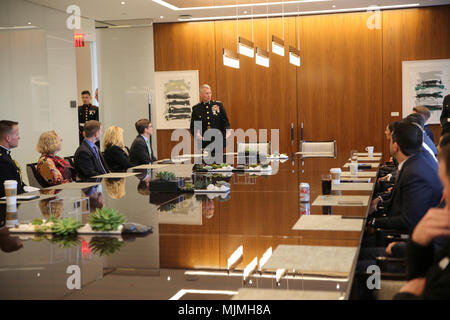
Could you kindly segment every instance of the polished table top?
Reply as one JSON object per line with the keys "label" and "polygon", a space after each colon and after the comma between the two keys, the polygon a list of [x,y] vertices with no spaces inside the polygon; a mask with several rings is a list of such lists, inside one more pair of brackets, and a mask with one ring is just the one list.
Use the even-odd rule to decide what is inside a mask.
{"label": "polished table top", "polygon": [[[17,216],[20,222],[29,222],[36,218],[48,217],[51,200],[62,199],[51,205],[53,214],[65,216],[72,214],[75,199],[89,198],[91,212],[100,207],[111,207],[119,210],[128,220],[153,227],[153,233],[142,237],[125,236],[103,237],[79,236],[71,241],[61,241],[49,240],[41,236],[9,234],[5,228],[1,228],[0,245],[0,299],[168,299],[176,295],[182,299],[230,299],[239,288],[267,288],[305,290],[339,290],[344,298],[348,298],[352,279],[311,276],[300,274],[288,274],[277,285],[272,274],[254,274],[244,284],[241,271],[256,257],[260,258],[270,246],[274,251],[279,244],[304,245],[340,246],[358,247],[362,232],[326,231],[297,231],[291,230],[305,208],[300,206],[299,195],[299,184],[304,181],[310,184],[310,204],[321,194],[321,175],[329,172],[330,168],[343,166],[349,158],[346,153],[335,158],[311,158],[302,160],[299,156],[284,162],[272,162],[273,170],[272,175],[254,175],[247,173],[235,173],[224,179],[231,184],[231,192],[226,196],[220,196],[210,199],[207,195],[150,193],[146,184],[140,180],[145,174],[119,179],[102,179],[99,187],[81,190],[63,190],[55,192],[55,198],[19,204]],[[345,206],[323,207],[310,205],[311,215],[332,214],[363,219],[367,214],[368,206]],[[69,275],[66,270],[69,265],[79,265],[81,270],[81,290],[68,290],[66,283]],[[157,171],[172,171],[192,179],[192,164],[178,164],[168,166]],[[227,271],[227,259],[242,244],[244,249],[242,262],[232,271]],[[333,191],[332,194],[371,196],[372,191]],[[89,213],[85,213],[80,216],[84,224],[88,219]],[[0,204],[2,215],[6,212],[5,204]],[[210,291],[190,291],[189,289],[204,290]]]}

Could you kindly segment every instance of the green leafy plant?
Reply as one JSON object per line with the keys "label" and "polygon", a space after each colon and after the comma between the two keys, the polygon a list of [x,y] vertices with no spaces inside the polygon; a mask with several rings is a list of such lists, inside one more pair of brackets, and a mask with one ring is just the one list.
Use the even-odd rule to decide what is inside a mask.
{"label": "green leafy plant", "polygon": [[43,220],[38,218],[36,218],[30,223],[33,225],[34,225],[38,226],[43,224]]}
{"label": "green leafy plant", "polygon": [[73,218],[62,218],[64,219],[59,219],[53,222],[53,224],[51,230],[55,235],[60,236],[65,236],[76,233],[77,229],[81,227],[82,225],[80,222]]}
{"label": "green leafy plant", "polygon": [[163,171],[156,174],[156,178],[166,181],[170,181],[176,179],[176,175],[172,172],[168,171]]}
{"label": "green leafy plant", "polygon": [[186,183],[184,187],[185,190],[192,190],[194,189],[194,185],[190,183]]}
{"label": "green leafy plant", "polygon": [[121,247],[123,246],[124,242],[116,238],[104,237],[93,237],[89,243],[90,248],[91,248],[93,253],[99,256],[109,256],[120,250]]}
{"label": "green leafy plant", "polygon": [[96,209],[96,212],[91,215],[89,219],[89,223],[92,229],[96,231],[114,231],[118,229],[119,225],[123,224],[126,220],[123,215],[116,210],[112,208],[105,208],[101,209]]}

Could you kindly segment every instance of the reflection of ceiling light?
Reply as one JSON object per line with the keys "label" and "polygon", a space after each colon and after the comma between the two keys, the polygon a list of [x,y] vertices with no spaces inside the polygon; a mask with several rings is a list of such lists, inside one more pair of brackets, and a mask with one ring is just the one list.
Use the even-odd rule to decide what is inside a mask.
{"label": "reflection of ceiling light", "polygon": [[300,67],[300,51],[295,48],[294,48],[290,46],[289,49],[289,61],[290,63],[299,67]]}
{"label": "reflection of ceiling light", "polygon": [[246,7],[267,6],[271,6],[285,4],[311,3],[312,2],[327,2],[332,0],[307,0],[285,1],[279,1],[266,3],[266,2],[248,4],[230,5],[209,6],[189,7],[185,7],[181,8],[173,5],[163,0],[152,0],[152,1],[168,8],[175,11],[188,10],[195,10],[212,9],[227,8]]}
{"label": "reflection of ceiling light", "polygon": [[5,27],[0,27],[0,30],[5,30],[22,29],[27,29],[38,28],[35,26],[28,25],[26,26],[21,26]]}
{"label": "reflection of ceiling light", "polygon": [[258,264],[258,260],[256,256],[245,268],[243,272],[243,280],[245,281],[250,274],[255,270]]}
{"label": "reflection of ceiling light", "polygon": [[231,254],[227,261],[227,269],[231,269],[229,268],[234,265],[243,255],[243,246],[241,245]]}
{"label": "reflection of ceiling light", "polygon": [[189,289],[182,289],[173,296],[168,300],[178,300],[186,294],[188,293],[199,294],[215,294],[230,295],[232,296],[237,294],[237,292],[236,291],[218,290],[207,290]]}
{"label": "reflection of ceiling light", "polygon": [[240,62],[238,54],[232,52],[232,51],[225,49],[223,49],[223,65],[237,69],[241,68],[240,67]]}
{"label": "reflection of ceiling light", "polygon": [[[359,12],[371,10],[372,11],[377,10],[394,9],[415,7],[420,6],[420,3],[416,3],[412,4],[399,5],[383,6],[375,6],[356,8],[337,9],[323,10],[308,11],[288,12],[281,13],[281,12],[276,13],[262,14],[254,14],[240,15],[239,18],[256,18],[277,17],[282,15],[287,16],[307,15],[322,14],[334,13],[355,12]],[[192,18],[188,20],[192,21],[223,20],[233,20],[239,17],[235,15],[233,16],[215,16]]]}
{"label": "reflection of ceiling light", "polygon": [[259,262],[259,271],[261,271],[264,265],[268,260],[271,257],[272,253],[272,247],[269,247],[266,251],[261,258]]}
{"label": "reflection of ceiling light", "polygon": [[240,37],[239,38],[239,53],[241,54],[249,57],[252,58],[254,57],[254,43],[244,38]]}
{"label": "reflection of ceiling light", "polygon": [[284,56],[284,41],[281,39],[275,36],[272,36],[272,52],[278,55],[283,56]]}
{"label": "reflection of ceiling light", "polygon": [[256,64],[266,67],[269,67],[269,56],[268,52],[262,49],[257,47],[256,52]]}

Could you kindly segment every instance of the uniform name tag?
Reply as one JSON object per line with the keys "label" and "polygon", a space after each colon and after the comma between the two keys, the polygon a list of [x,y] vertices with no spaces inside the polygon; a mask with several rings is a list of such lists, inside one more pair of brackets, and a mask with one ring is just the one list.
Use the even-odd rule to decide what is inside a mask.
{"label": "uniform name tag", "polygon": [[443,270],[445,270],[448,265],[450,261],[450,259],[448,257],[444,257],[439,263],[439,267]]}

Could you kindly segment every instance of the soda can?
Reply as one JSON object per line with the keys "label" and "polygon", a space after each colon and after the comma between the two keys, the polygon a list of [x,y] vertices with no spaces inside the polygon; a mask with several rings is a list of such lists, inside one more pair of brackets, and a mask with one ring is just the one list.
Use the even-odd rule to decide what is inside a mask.
{"label": "soda can", "polygon": [[300,205],[300,215],[310,215],[310,203],[308,202],[301,202]]}
{"label": "soda can", "polygon": [[310,200],[310,187],[308,183],[300,183],[299,189],[300,197],[300,202],[309,202]]}

